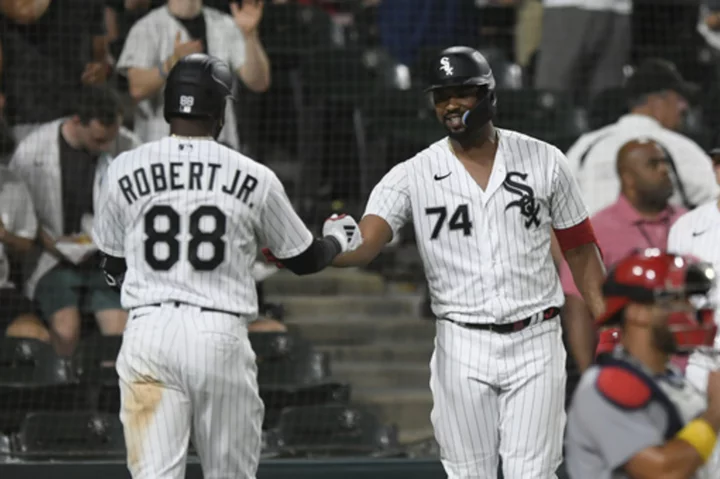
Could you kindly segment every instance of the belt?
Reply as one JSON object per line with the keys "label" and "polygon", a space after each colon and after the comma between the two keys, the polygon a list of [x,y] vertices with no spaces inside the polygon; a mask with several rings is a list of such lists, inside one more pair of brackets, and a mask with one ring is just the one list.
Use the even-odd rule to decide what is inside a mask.
{"label": "belt", "polygon": [[502,334],[506,334],[520,331],[531,325],[539,323],[557,317],[560,312],[560,308],[552,307],[535,314],[527,318],[510,323],[501,324],[491,323],[470,323],[460,322],[444,318],[439,318],[469,329],[485,330]]}
{"label": "belt", "polygon": [[[161,307],[164,305],[170,305],[175,307],[186,306],[193,306],[198,307],[189,303],[185,303],[178,301],[169,301],[167,302],[150,304],[134,308],[132,309],[137,309],[147,307]],[[200,307],[200,312],[206,312],[219,313],[234,316],[238,318],[242,316],[238,313],[225,310],[204,307]]]}

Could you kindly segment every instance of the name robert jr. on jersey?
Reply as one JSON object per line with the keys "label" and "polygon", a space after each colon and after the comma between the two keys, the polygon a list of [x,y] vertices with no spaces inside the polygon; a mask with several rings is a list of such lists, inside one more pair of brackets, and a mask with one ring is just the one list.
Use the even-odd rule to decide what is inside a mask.
{"label": "name robert jr. on jersey", "polygon": [[[222,165],[218,163],[191,162],[152,163],[146,166],[136,169],[131,173],[123,176],[118,179],[119,186],[127,203],[131,205],[140,198],[152,194],[168,191],[183,190],[198,191],[202,190],[209,191],[216,189],[241,201],[251,208],[254,206],[251,195],[256,189],[258,181],[255,177],[238,170],[218,173]],[[219,176],[227,181],[217,180]]]}

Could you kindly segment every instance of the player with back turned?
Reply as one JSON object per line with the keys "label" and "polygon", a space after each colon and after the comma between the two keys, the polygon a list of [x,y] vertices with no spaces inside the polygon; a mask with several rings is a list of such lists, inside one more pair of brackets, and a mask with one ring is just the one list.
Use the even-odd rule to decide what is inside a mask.
{"label": "player with back turned", "polygon": [[713,321],[714,307],[710,298],[717,275],[711,265],[690,256],[682,256],[651,249],[629,255],[614,266],[604,286],[606,313],[597,320],[604,345],[613,345],[607,353],[600,354],[595,365],[586,370],[577,388],[569,411],[566,444],[567,471],[572,479],[650,479],[663,478],[686,479],[714,479],[720,477],[717,460],[717,434],[720,427],[720,372],[710,372],[703,390],[696,387],[668,362],[671,354],[686,353],[712,346],[717,327]]}
{"label": "player with back turned", "polygon": [[107,171],[93,238],[104,256],[103,268],[110,283],[121,288],[122,306],[131,311],[117,363],[121,394],[121,417],[127,449],[128,467],[134,479],[172,479],[185,477],[185,462],[191,430],[205,478],[254,478],[260,455],[263,406],[257,388],[255,356],[248,339],[247,325],[257,317],[258,307],[252,271],[259,244],[268,247],[295,274],[310,274],[325,268],[340,253],[354,250],[362,241],[356,222],[348,216],[334,217],[325,222],[322,239],[315,239],[293,209],[278,178],[271,170],[218,143],[228,97],[232,98],[232,74],[228,66],[217,58],[195,53],[179,61],[169,74],[165,91],[165,117],[171,127],[171,136],[145,145],[117,157]]}
{"label": "player with back turned", "polygon": [[372,191],[360,227],[364,244],[352,253],[340,255],[333,264],[337,266],[367,265],[406,223],[412,221],[430,289],[433,314],[437,317],[435,347],[430,366],[434,405],[431,416],[444,467],[450,478],[496,477],[500,455],[505,479],[546,479],[554,476],[561,459],[564,424],[565,356],[558,313],[563,304],[563,294],[551,254],[551,235],[555,232],[578,286],[594,315],[602,313],[601,287],[604,271],[586,209],[563,154],[556,147],[522,134],[493,126],[496,107],[495,78],[484,56],[469,47],[454,47],[441,52],[430,66],[430,88],[438,120],[447,128],[448,136],[393,168]]}

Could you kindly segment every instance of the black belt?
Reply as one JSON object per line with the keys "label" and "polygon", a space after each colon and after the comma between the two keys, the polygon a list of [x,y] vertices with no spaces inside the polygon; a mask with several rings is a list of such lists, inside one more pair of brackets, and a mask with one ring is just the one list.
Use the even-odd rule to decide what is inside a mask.
{"label": "black belt", "polygon": [[[134,308],[135,309],[146,307],[160,307],[166,304],[171,305],[175,307],[186,306],[196,306],[190,304],[177,301],[169,301],[167,302],[150,304]],[[214,308],[200,307],[200,312],[208,312],[225,314],[237,317],[242,317],[239,313]]]}
{"label": "black belt", "polygon": [[555,307],[551,307],[539,313],[537,313],[527,318],[510,323],[501,324],[489,323],[470,323],[460,322],[444,318],[439,318],[470,329],[486,330],[502,334],[506,334],[520,331],[531,325],[535,319],[535,325],[558,316],[560,312],[560,308]]}

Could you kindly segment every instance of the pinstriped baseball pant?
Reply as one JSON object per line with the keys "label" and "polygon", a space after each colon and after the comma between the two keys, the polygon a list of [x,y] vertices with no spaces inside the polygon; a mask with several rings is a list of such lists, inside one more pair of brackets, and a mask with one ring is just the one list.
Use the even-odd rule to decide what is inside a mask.
{"label": "pinstriped baseball pant", "polygon": [[565,365],[566,354],[562,341],[559,317],[513,333],[506,334],[467,328],[448,321],[437,321],[435,347],[431,362],[431,388],[434,401],[431,418],[441,453],[441,460],[449,479],[495,479],[501,455],[504,479],[545,479],[556,478],[555,472],[561,463],[563,437],[566,420],[564,405],[566,377]]}
{"label": "pinstriped baseball pant", "polygon": [[134,479],[184,479],[188,444],[191,434],[206,479],[255,479],[261,448],[261,429],[264,407],[258,393],[256,359],[248,338],[245,320],[228,314],[201,311],[198,307],[165,305],[135,309],[131,312],[116,366],[120,378],[121,404],[120,418],[123,424],[129,470]]}

